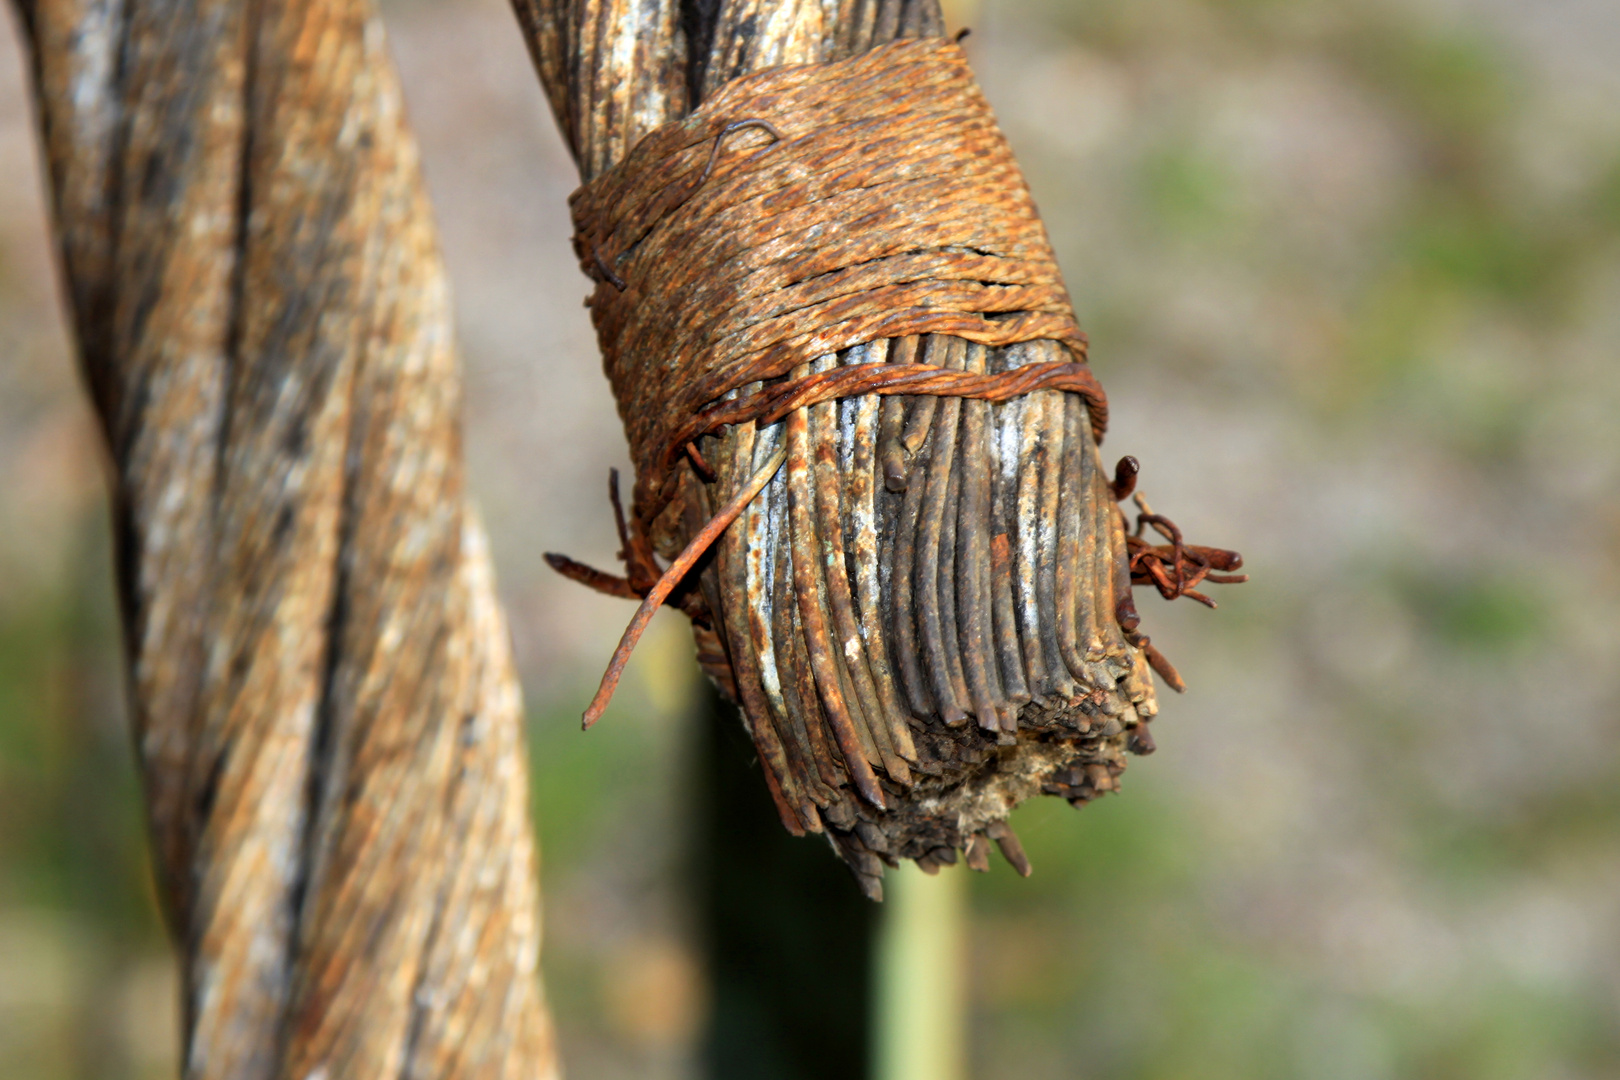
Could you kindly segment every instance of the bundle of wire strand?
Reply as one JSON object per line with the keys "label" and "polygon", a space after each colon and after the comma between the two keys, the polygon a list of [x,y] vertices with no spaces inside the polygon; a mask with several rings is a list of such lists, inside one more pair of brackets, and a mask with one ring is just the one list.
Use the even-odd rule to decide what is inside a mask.
{"label": "bundle of wire strand", "polygon": [[729,83],[690,115],[656,130],[572,197],[577,256],[597,287],[589,302],[637,472],[630,516],[619,513],[625,576],[611,576],[552,555],[554,567],[604,591],[644,600],[585,718],[599,718],[642,627],[665,599],[692,615],[705,668],[741,707],[783,824],[794,833],[825,832],[870,896],[881,896],[882,865],[910,858],[929,871],[958,858],[984,870],[992,841],[1022,874],[1030,865],[1006,820],[1013,806],[1040,792],[1081,804],[1117,787],[1127,752],[1151,752],[1148,724],[1157,711],[1152,671],[1179,691],[1180,677],[1140,630],[1132,584],[1207,602],[1200,583],[1242,580],[1236,553],[1186,544],[1174,525],[1140,501],[1134,531],[1119,504],[1135,487],[1134,458],[1105,469],[1099,447],[1107,426],[1107,399],[1086,362],[1086,347],[1029,192],[958,47],[940,38],[897,41],[836,63],[778,66]]}

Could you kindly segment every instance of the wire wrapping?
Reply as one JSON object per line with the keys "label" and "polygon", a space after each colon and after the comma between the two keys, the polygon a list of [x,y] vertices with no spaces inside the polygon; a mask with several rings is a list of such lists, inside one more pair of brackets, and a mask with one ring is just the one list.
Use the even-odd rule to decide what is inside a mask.
{"label": "wire wrapping", "polygon": [[[1083,363],[1087,353],[1049,243],[1026,185],[958,46],[942,39],[902,40],[837,63],[782,66],[734,81],[687,118],[651,133],[619,164],[572,195],[576,255],[597,287],[588,303],[637,469],[634,516],[648,525],[673,495],[672,468],[693,438],[747,418],[768,423],[797,407],[864,393],[940,394],[1000,399],[1045,386],[1085,393],[1099,439],[1106,426],[1106,397]],[[874,340],[941,332],[992,346],[1051,339],[1065,346],[1073,361],[997,375],[849,367],[778,385],[721,406],[715,403],[740,386],[781,379],[797,364]]]}

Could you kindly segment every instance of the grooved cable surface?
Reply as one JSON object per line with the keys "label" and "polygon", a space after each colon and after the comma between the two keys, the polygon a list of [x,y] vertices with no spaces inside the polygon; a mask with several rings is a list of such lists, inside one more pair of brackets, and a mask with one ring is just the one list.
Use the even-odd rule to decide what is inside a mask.
{"label": "grooved cable surface", "polygon": [[551,1030],[537,977],[539,918],[520,700],[481,525],[466,501],[459,420],[461,393],[446,282],[393,67],[370,0],[18,0],[33,68],[62,259],[84,369],[111,452],[115,539],[136,731],[161,892],[182,960],[185,1075],[196,1078],[547,1077],[556,1073]]}
{"label": "grooved cable surface", "polygon": [[[842,62],[779,67],[732,81],[684,120],[665,125],[640,141],[625,160],[575,193],[571,200],[581,267],[598,282],[590,304],[607,371],[637,466],[636,517],[648,524],[672,492],[667,471],[687,441],[739,419],[775,420],[786,411],[758,410],[767,394],[692,421],[724,395],[747,384],[778,379],[800,362],[879,339],[940,332],[993,347],[1047,339],[1066,345],[1075,363],[995,376],[933,370],[934,382],[891,386],[887,392],[1001,398],[1042,388],[1085,391],[1099,438],[1106,421],[1105,398],[1083,363],[1086,348],[1029,191],[958,46],[940,39],[895,42]],[[847,369],[817,382],[818,394],[772,390],[797,405],[882,391],[881,372]],[[1008,379],[1023,380],[1019,390],[997,390]]]}

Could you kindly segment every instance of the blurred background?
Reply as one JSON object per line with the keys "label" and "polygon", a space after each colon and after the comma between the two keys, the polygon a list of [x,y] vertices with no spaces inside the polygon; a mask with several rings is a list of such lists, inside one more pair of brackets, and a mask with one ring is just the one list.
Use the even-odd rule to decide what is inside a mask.
{"label": "blurred background", "polygon": [[[968,930],[971,1076],[985,1080],[1592,1079],[1620,1074],[1620,4],[1588,0],[987,0],[952,13],[1048,222],[1114,412],[1109,448],[1143,460],[1142,490],[1199,541],[1241,549],[1254,582],[1218,593],[1220,612],[1142,597],[1146,625],[1191,685],[1154,723],[1160,752],[1131,764],[1123,793],[1080,811],[1043,799],[1014,816],[1036,870],[1026,882],[1002,865],[972,881]],[[712,995],[691,879],[702,735],[690,639],[679,616],[660,615],[608,717],[586,737],[576,721],[630,609],[560,580],[540,560],[550,549],[606,566],[614,551],[605,472],[625,457],[567,242],[566,196],[576,183],[507,8],[500,0],[390,0],[385,6],[457,292],[473,485],[488,520],[528,698],[547,925],[543,963],[569,1075],[596,1080],[695,1080]],[[21,53],[8,7],[0,39],[0,1075],[30,1080],[175,1076],[175,978],[152,897],[123,705],[99,447],[64,333]]]}

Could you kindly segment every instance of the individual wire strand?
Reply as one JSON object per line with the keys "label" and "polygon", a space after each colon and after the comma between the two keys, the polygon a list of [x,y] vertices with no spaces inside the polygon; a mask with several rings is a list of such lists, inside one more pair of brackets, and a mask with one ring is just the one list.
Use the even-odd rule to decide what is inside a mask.
{"label": "individual wire strand", "polygon": [[1059,508],[1064,464],[1065,402],[1062,393],[1051,392],[1042,394],[1045,406],[1042,410],[1039,501],[1033,523],[1036,535],[1038,623],[1049,692],[1065,704],[1076,696],[1078,687],[1065,660],[1060,642],[1058,590]]}
{"label": "individual wire strand", "polygon": [[931,398],[917,398],[908,402],[900,450],[905,456],[905,478],[902,503],[893,530],[889,612],[895,641],[896,662],[913,715],[924,720],[936,713],[935,696],[923,667],[917,594],[919,539],[932,450],[930,430],[938,402]]}
{"label": "individual wire strand", "polygon": [[752,477],[726,505],[691,540],[643,600],[613,655],[599,687],[583,717],[583,727],[588,729],[600,718],[611,698],[631,653],[659,607],[703,555],[769,480],[783,463],[783,455],[777,455]]}
{"label": "individual wire strand", "polygon": [[1054,689],[1047,672],[1040,618],[1039,576],[1041,480],[1045,467],[1046,447],[1043,439],[1047,401],[1046,394],[1034,394],[1020,400],[1020,426],[1018,432],[1018,473],[1012,528],[1016,540],[1014,577],[1020,645],[1027,685],[1032,697],[1043,702],[1052,696]]}
{"label": "individual wire strand", "polygon": [[1092,443],[1087,450],[1096,466],[1093,471],[1093,532],[1096,537],[1094,557],[1091,568],[1090,607],[1087,614],[1094,621],[1101,644],[1101,658],[1108,672],[1116,682],[1127,679],[1134,667],[1130,649],[1116,616],[1119,593],[1122,581],[1128,584],[1129,557],[1124,545],[1123,521],[1116,531],[1114,520],[1120,516],[1114,500],[1115,487],[1101,466],[1101,455]]}
{"label": "individual wire strand", "polygon": [[[881,399],[869,395],[849,402],[852,419],[850,426],[849,485],[846,524],[850,570],[854,578],[856,600],[859,610],[859,630],[890,742],[895,752],[908,763],[917,759],[913,737],[888,658],[881,609],[882,592],[879,579],[878,490],[877,446]],[[864,362],[882,362],[889,343],[885,340],[867,349]]]}
{"label": "individual wire strand", "polygon": [[770,526],[773,563],[773,633],[783,701],[794,728],[810,756],[825,793],[818,803],[835,825],[844,814],[840,790],[849,780],[827,737],[819,701],[803,643],[796,595],[788,507],[789,497],[785,474],[778,489],[773,484]]}
{"label": "individual wire strand", "polygon": [[1065,398],[1060,409],[1063,443],[1059,466],[1060,486],[1056,524],[1057,532],[1057,552],[1054,571],[1056,631],[1061,658],[1069,674],[1089,689],[1096,688],[1086,668],[1076,618],[1079,601],[1077,577],[1082,560],[1082,546],[1087,538],[1089,516],[1083,513],[1083,492],[1090,479],[1089,464],[1076,442],[1071,405]]}
{"label": "individual wire strand", "polygon": [[[887,805],[867,759],[867,753],[852,715],[829,634],[818,581],[821,562],[814,525],[813,486],[809,457],[808,409],[800,408],[787,417],[787,465],[793,582],[804,649],[823,711],[852,783],[867,802],[881,809]],[[793,378],[803,378],[810,372],[808,363],[795,368]]]}
{"label": "individual wire strand", "polygon": [[[991,606],[990,501],[992,450],[988,437],[990,403],[982,400],[962,401],[955,531],[955,565],[954,570],[957,641],[964,675],[979,726],[988,732],[1002,731],[1005,702],[994,645]],[[982,373],[986,370],[985,348],[971,343],[965,349],[964,366],[969,372]],[[1016,717],[1008,717],[1010,730],[1016,730]]]}
{"label": "individual wire strand", "polygon": [[1059,645],[1068,671],[1094,694],[1112,687],[1112,680],[1099,664],[1104,650],[1096,620],[1091,610],[1093,579],[1091,571],[1098,547],[1098,536],[1093,524],[1097,473],[1091,447],[1079,427],[1085,422],[1083,404],[1073,395],[1064,395],[1064,444],[1059,523],[1059,547],[1056,577]]}
{"label": "individual wire strand", "polygon": [[[820,831],[821,823],[813,801],[805,793],[802,767],[790,758],[778,726],[784,718],[768,696],[761,673],[761,653],[754,647],[749,582],[751,520],[758,515],[761,499],[752,500],[736,527],[728,529],[720,540],[716,563],[720,586],[720,620],[724,641],[730,644],[729,654],[738,696],[746,724],[760,754],[778,809],[789,832]],[[735,495],[735,485],[754,472],[753,459],[758,436],[755,424],[738,425],[730,434],[729,446],[725,448],[720,485]]]}
{"label": "individual wire strand", "polygon": [[[839,414],[854,407],[855,401],[823,403],[810,408],[809,431],[813,459],[817,536],[820,545],[821,591],[831,615],[830,627],[838,636],[835,654],[860,709],[856,721],[864,727],[863,744],[869,741],[875,748],[887,775],[898,783],[910,784],[909,766],[895,749],[884,707],[874,679],[856,611],[845,544],[844,487],[847,479],[852,481],[853,421],[845,431]],[[866,362],[866,348],[849,350],[843,361],[847,364]],[[811,365],[824,371],[836,362],[830,357]],[[842,450],[847,449],[852,462],[846,463]]]}
{"label": "individual wire strand", "polygon": [[990,515],[993,533],[990,545],[992,623],[997,659],[1009,708],[1003,719],[1011,718],[1011,729],[1004,722],[1004,730],[1016,731],[1017,718],[1022,706],[1031,700],[1015,608],[1014,589],[1014,556],[1012,538],[1017,532],[1012,512],[1015,508],[1021,457],[1021,441],[1018,436],[1025,405],[1022,398],[992,408],[991,500]]}
{"label": "individual wire strand", "polygon": [[[961,401],[949,397],[938,404],[929,440],[930,452],[925,483],[926,489],[918,526],[914,588],[916,623],[932,692],[938,707],[938,715],[949,728],[966,723],[966,693],[959,693],[950,661],[953,650],[947,638],[945,617],[955,612],[942,610],[942,564],[954,551],[954,527],[948,537],[944,536]],[[931,361],[940,351],[939,366],[954,367],[950,340],[935,335],[929,339],[928,354]]]}

